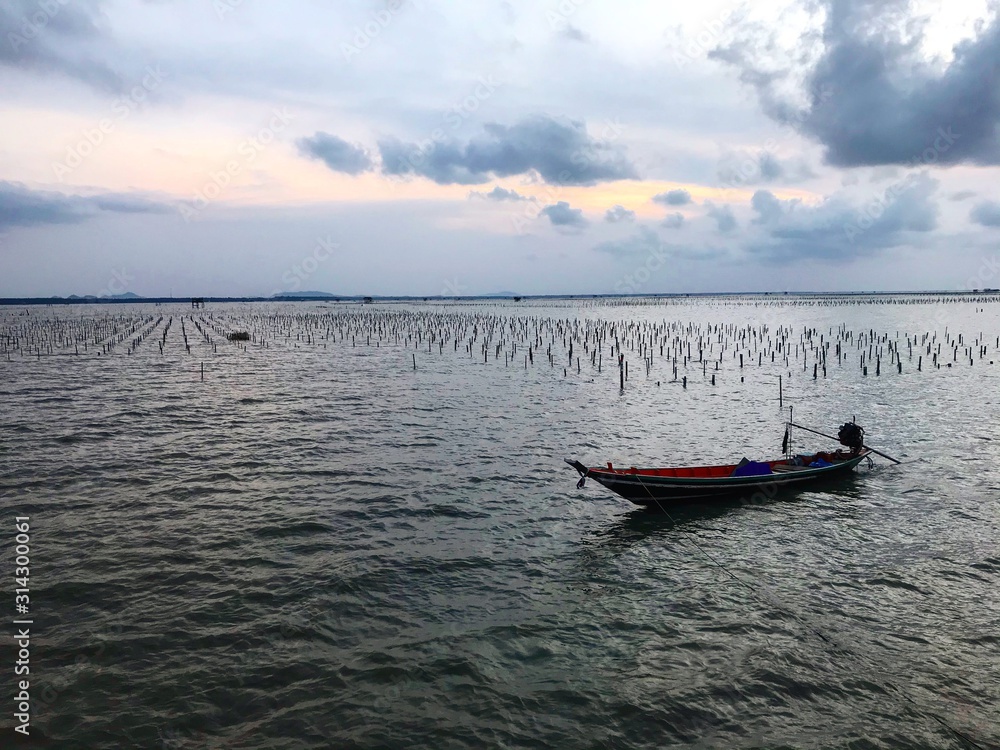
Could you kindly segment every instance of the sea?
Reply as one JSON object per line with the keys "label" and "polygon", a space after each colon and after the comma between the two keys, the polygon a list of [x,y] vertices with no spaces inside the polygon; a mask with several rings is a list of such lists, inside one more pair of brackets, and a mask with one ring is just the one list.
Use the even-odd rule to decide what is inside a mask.
{"label": "sea", "polygon": [[[0,536],[4,565],[0,746],[96,749],[652,748],[998,748],[1000,732],[1000,299],[969,294],[427,301],[70,305],[0,306]],[[564,458],[595,466],[683,466],[778,458],[788,420],[833,435],[845,421],[864,426],[867,444],[902,463],[875,456],[842,482],[705,504],[646,510],[577,475]],[[790,452],[833,449],[837,442],[793,426]]]}

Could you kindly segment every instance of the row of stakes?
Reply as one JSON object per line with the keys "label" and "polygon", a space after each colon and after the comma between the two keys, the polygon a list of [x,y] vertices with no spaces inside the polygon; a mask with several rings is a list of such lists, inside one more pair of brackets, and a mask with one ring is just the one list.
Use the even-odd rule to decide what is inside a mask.
{"label": "row of stakes", "polygon": [[847,307],[866,306],[941,305],[953,304],[957,302],[983,304],[1000,302],[1000,290],[991,289],[979,294],[979,290],[931,295],[924,293],[893,295],[889,294],[817,295],[754,294],[740,295],[671,296],[667,297],[572,299],[573,306],[649,307],[658,307],[680,305],[687,307],[694,305],[717,306],[721,305],[730,306],[764,308],[803,307]]}
{"label": "row of stakes", "polygon": [[[180,334],[185,352],[192,354],[189,332],[217,354],[219,338],[245,351],[268,348],[275,344],[291,348],[342,345],[413,347],[412,366],[417,367],[416,352],[425,348],[428,354],[448,348],[474,358],[478,351],[484,363],[502,358],[506,367],[522,356],[525,370],[540,356],[552,368],[565,355],[564,378],[573,366],[582,375],[582,359],[589,359],[592,369],[601,374],[606,351],[619,364],[621,389],[629,379],[626,351],[641,358],[647,377],[651,377],[657,356],[671,364],[675,383],[680,372],[698,364],[713,386],[727,355],[740,370],[755,361],[759,368],[767,362],[790,373],[793,362],[801,362],[803,373],[812,365],[812,378],[826,377],[828,364],[835,358],[839,366],[855,351],[862,376],[874,365],[874,374],[880,377],[884,360],[902,375],[904,355],[921,372],[925,355],[933,368],[986,359],[991,349],[1000,350],[1000,336],[988,342],[982,331],[969,341],[964,333],[928,331],[917,333],[855,331],[842,324],[821,332],[817,328],[724,323],[708,324],[680,321],[632,321],[544,317],[536,316],[355,307],[334,312],[275,313],[242,311],[180,316]],[[9,361],[14,353],[24,357],[74,353],[115,354],[122,343],[130,356],[159,329],[158,353],[165,354],[174,317],[120,314],[73,318],[0,318],[0,347]],[[686,373],[679,380],[687,388]]]}

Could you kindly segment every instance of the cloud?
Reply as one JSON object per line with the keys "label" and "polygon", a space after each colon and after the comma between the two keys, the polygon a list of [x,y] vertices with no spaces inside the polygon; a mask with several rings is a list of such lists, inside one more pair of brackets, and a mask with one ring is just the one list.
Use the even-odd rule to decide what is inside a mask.
{"label": "cloud", "polygon": [[766,224],[775,222],[781,218],[797,204],[799,200],[787,201],[781,201],[771,192],[767,190],[757,190],[751,198],[751,207],[759,216],[752,222],[756,224]]}
{"label": "cloud", "polygon": [[357,175],[369,170],[374,166],[371,157],[363,147],[354,145],[334,135],[319,131],[311,137],[301,138],[296,141],[300,153],[310,158],[317,159],[325,163],[327,167],[334,171],[342,172],[351,175]]}
{"label": "cloud", "polygon": [[722,233],[728,233],[736,229],[738,225],[734,215],[730,206],[726,205],[717,205],[710,202],[706,202],[707,208],[707,215],[716,221],[718,231]]}
{"label": "cloud", "polygon": [[140,214],[157,214],[173,212],[174,208],[167,204],[136,196],[109,193],[91,197],[73,197],[83,205],[91,207],[100,211],[119,213]]}
{"label": "cloud", "polygon": [[[954,57],[947,66],[933,65],[916,58],[925,31],[920,19],[914,18],[909,1],[874,3],[869,0],[816,0],[812,7],[826,12],[820,38],[808,34],[798,41],[798,49],[786,50],[787,62],[776,67],[765,64],[779,53],[778,29],[748,28],[737,40],[713,50],[709,55],[737,67],[743,82],[754,87],[764,112],[777,122],[788,125],[825,146],[825,160],[832,165],[848,167],[893,164],[1000,164],[1000,141],[996,135],[1000,119],[1000,89],[995,85],[1000,68],[1000,8],[994,7],[976,35],[954,46]],[[794,97],[788,93],[790,86],[800,90]],[[802,74],[802,84],[795,86],[795,76]]]}
{"label": "cloud", "polygon": [[24,227],[59,224],[76,224],[103,212],[126,213],[163,213],[170,210],[168,206],[139,197],[108,194],[93,196],[78,196],[30,189],[19,183],[0,181],[0,231],[14,227]]}
{"label": "cloud", "polygon": [[605,215],[605,221],[612,223],[616,223],[624,221],[630,222],[635,220],[636,215],[635,211],[626,209],[621,205],[616,205],[609,209],[608,209]]}
{"label": "cloud", "polygon": [[663,244],[656,231],[644,225],[640,225],[635,233],[626,239],[622,240],[601,242],[593,248],[598,252],[621,258],[652,254],[656,255],[665,252]]}
{"label": "cloud", "polygon": [[661,227],[672,229],[680,229],[685,221],[684,216],[679,212],[675,212],[666,216],[661,223]]}
{"label": "cloud", "polygon": [[718,179],[725,185],[735,186],[772,183],[778,181],[785,183],[799,182],[816,177],[805,161],[801,159],[783,161],[769,151],[764,150],[756,154],[745,151],[729,152],[720,162],[717,172]]}
{"label": "cloud", "polygon": [[593,247],[595,251],[618,258],[633,259],[640,257],[652,257],[662,261],[667,259],[686,260],[711,260],[726,256],[726,251],[713,247],[694,248],[673,244],[664,243],[657,232],[648,226],[640,224],[634,234],[623,240],[601,242]]}
{"label": "cloud", "polygon": [[491,123],[484,126],[483,133],[465,143],[454,140],[430,140],[423,144],[406,143],[396,138],[386,138],[379,142],[384,174],[397,176],[414,175],[428,178],[439,184],[483,184],[493,179],[536,172],[549,184],[590,185],[603,181],[639,178],[635,168],[620,149],[608,140],[591,138],[582,121],[560,120],[537,115],[510,126]]}
{"label": "cloud", "polygon": [[690,194],[687,190],[681,189],[676,189],[669,191],[654,195],[652,201],[663,205],[672,206],[677,206],[689,204],[693,201]]}
{"label": "cloud", "polygon": [[16,226],[26,226],[76,223],[87,217],[67,197],[54,193],[46,193],[31,191],[15,183],[0,182],[0,230]]}
{"label": "cloud", "polygon": [[[953,59],[945,68],[918,60],[915,53],[923,39],[921,20],[913,17],[909,1],[874,3],[864,0],[818,0],[814,6],[827,14],[818,51],[805,73],[803,89],[808,102],[803,108],[783,94],[794,71],[792,65],[780,70],[767,70],[755,49],[767,48],[775,52],[776,30],[769,40],[759,38],[759,30],[715,50],[712,55],[741,69],[741,80],[755,87],[765,113],[824,145],[827,163],[844,167],[889,164],[959,164],[994,165],[1000,163],[1000,141],[996,138],[1000,119],[1000,89],[996,84],[1000,63],[1000,8],[993,7],[990,18],[979,26],[978,35],[955,46]],[[809,45],[817,40],[806,37],[790,59],[800,60],[810,53]]]}
{"label": "cloud", "polygon": [[0,7],[0,66],[42,73],[56,73],[78,80],[103,91],[121,92],[124,87],[121,75],[92,52],[97,50],[104,52],[111,44],[110,34],[101,26],[103,0],[92,0],[88,2],[67,2],[63,0],[41,3],[36,0],[6,0]]}
{"label": "cloud", "polygon": [[976,223],[988,227],[1000,227],[1000,203],[993,201],[985,201],[975,206],[970,213],[970,218]]}
{"label": "cloud", "polygon": [[578,42],[589,42],[590,38],[578,28],[568,23],[567,26],[560,32],[560,36],[565,39]]}
{"label": "cloud", "polygon": [[773,181],[785,175],[785,169],[774,155],[768,152],[764,152],[760,155],[759,166],[761,177],[764,181]]}
{"label": "cloud", "polygon": [[971,190],[962,190],[954,193],[950,196],[950,200],[955,201],[962,201],[976,196],[976,192]]}
{"label": "cloud", "polygon": [[520,194],[513,190],[503,188],[497,184],[490,192],[470,191],[469,198],[480,198],[495,201],[531,201],[535,199]]}
{"label": "cloud", "polygon": [[560,201],[555,204],[544,207],[539,213],[539,216],[547,216],[552,224],[559,227],[580,228],[586,226],[587,222],[581,209],[573,209],[566,201]]}
{"label": "cloud", "polygon": [[764,191],[758,191],[754,208],[765,222],[760,222],[766,234],[749,242],[747,248],[751,254],[770,261],[817,258],[827,260],[845,260],[871,254],[876,251],[904,244],[909,241],[909,232],[930,233],[937,225],[938,207],[932,199],[939,183],[923,173],[896,183],[883,193],[874,195],[868,200],[861,203],[844,195],[834,195],[819,205],[809,206],[787,201],[778,201]]}

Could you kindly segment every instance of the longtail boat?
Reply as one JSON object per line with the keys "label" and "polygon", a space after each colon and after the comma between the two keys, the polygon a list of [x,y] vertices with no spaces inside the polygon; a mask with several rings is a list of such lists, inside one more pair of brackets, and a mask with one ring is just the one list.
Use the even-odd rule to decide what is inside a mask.
{"label": "longtail boat", "polygon": [[[609,462],[606,467],[588,467],[578,461],[566,459],[567,463],[579,472],[580,478],[577,486],[582,489],[588,477],[637,505],[663,508],[665,503],[688,502],[743,496],[749,498],[762,491],[769,498],[781,489],[846,475],[874,453],[899,462],[863,444],[864,430],[852,422],[840,428],[839,441],[851,449],[793,455],[788,454],[783,458],[756,462],[743,458],[739,463],[718,465],[658,468],[616,468]],[[788,444],[787,427],[783,446]]]}

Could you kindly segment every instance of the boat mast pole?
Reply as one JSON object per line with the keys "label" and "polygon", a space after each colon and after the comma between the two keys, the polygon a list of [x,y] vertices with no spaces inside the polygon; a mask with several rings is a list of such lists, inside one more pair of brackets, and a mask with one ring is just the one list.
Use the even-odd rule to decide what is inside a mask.
{"label": "boat mast pole", "polygon": [[792,445],[790,429],[793,424],[792,418],[793,410],[793,406],[790,405],[789,410],[789,418],[786,429],[787,429],[789,433],[788,452],[789,458],[792,454]]}

